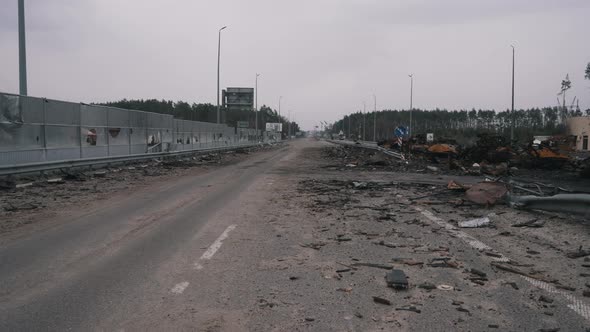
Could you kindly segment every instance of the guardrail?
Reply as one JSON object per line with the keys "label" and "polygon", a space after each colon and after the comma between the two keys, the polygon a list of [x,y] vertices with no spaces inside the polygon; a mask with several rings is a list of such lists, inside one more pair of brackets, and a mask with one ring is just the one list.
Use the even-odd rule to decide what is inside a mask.
{"label": "guardrail", "polygon": [[396,158],[405,161],[406,159],[403,154],[383,148],[378,146],[376,142],[362,141],[352,142],[354,141],[340,140],[326,140],[329,142],[336,144],[351,146],[375,150],[379,151],[385,154]]}
{"label": "guardrail", "polygon": [[124,156],[104,157],[44,162],[16,165],[0,166],[0,176],[4,176],[40,172],[78,167],[107,165],[110,164],[128,162],[165,157],[172,157],[181,155],[196,154],[237,150],[247,148],[266,145],[267,144],[271,145],[274,143],[249,143],[247,144],[235,145],[223,147],[218,147],[179,151],[151,153]]}

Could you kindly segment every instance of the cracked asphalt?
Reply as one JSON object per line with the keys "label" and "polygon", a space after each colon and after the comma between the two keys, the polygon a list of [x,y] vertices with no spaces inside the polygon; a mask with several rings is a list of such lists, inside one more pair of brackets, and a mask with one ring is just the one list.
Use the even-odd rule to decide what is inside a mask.
{"label": "cracked asphalt", "polygon": [[[91,204],[61,204],[59,212],[25,211],[27,220],[48,216],[48,220],[29,224],[0,235],[0,331],[60,330],[199,331],[590,331],[590,256],[569,259],[566,255],[590,244],[590,222],[581,217],[514,210],[503,205],[488,208],[458,204],[456,194],[418,198],[445,189],[450,178],[473,184],[481,178],[392,172],[382,170],[335,167],[327,152],[334,144],[309,139],[292,141],[285,147],[254,153],[235,163],[185,172],[136,186],[131,184]],[[385,276],[391,268],[402,270],[407,277],[408,289],[388,288]],[[484,216],[491,218],[490,228],[458,228],[458,222]],[[512,227],[517,223],[535,219],[540,227]]]}

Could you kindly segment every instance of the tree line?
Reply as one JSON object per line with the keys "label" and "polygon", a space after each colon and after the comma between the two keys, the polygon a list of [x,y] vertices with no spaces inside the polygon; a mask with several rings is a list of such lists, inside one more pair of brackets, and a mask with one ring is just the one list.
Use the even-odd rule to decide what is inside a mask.
{"label": "tree line", "polygon": [[[455,110],[451,111],[444,109],[425,110],[417,109],[412,110],[412,135],[434,133],[436,138],[453,138],[464,142],[473,140],[478,133],[485,132],[510,137],[511,117],[514,116],[514,134],[516,141],[527,142],[535,135],[556,135],[565,133],[565,118],[572,116],[590,115],[590,109],[582,113],[579,109],[569,110],[558,107],[546,107],[544,108],[536,108],[515,110],[512,116],[510,111],[497,112],[493,110]],[[367,140],[373,140],[374,127],[377,140],[390,139],[395,137],[394,132],[395,128],[399,126],[409,127],[411,113],[407,110],[384,110],[376,112],[364,113],[359,112],[348,115],[335,122],[332,127],[332,133],[338,133],[342,131],[344,135]]]}
{"label": "tree line", "polygon": [[[209,103],[194,103],[190,104],[183,101],[174,102],[170,100],[144,99],[124,99],[119,101],[100,103],[95,104],[113,107],[172,115],[178,119],[216,123],[217,119],[217,107]],[[256,128],[256,114],[253,110],[231,111],[221,107],[221,122],[233,127],[237,126],[238,121],[244,121],[248,122],[250,128]],[[283,123],[283,135],[288,135],[289,120],[270,107],[263,105],[260,109],[258,115],[258,128],[262,130],[266,129],[266,123]],[[291,122],[291,134],[293,135],[301,129],[296,122]]]}

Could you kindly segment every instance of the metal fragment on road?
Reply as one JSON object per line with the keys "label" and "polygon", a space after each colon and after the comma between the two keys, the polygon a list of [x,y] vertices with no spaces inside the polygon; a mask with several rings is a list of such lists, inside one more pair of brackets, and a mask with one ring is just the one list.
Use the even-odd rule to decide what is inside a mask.
{"label": "metal fragment on road", "polygon": [[407,289],[408,287],[408,283],[406,274],[401,270],[398,269],[394,269],[392,270],[386,274],[386,281],[388,286],[393,288],[396,289]]}
{"label": "metal fragment on road", "polygon": [[375,296],[373,296],[373,301],[376,303],[387,305],[391,305],[392,304],[391,301],[387,300],[387,299]]}
{"label": "metal fragment on road", "polygon": [[584,215],[590,215],[590,194],[559,194],[553,196],[543,197],[528,195],[530,196],[509,196],[508,200],[511,206],[518,208],[557,212],[574,213]]}

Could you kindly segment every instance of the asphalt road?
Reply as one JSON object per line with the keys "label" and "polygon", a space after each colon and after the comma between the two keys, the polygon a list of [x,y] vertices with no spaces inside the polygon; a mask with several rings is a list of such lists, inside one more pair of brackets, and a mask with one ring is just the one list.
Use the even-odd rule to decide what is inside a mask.
{"label": "asphalt road", "polygon": [[[413,202],[407,199],[446,188],[449,177],[424,174],[397,174],[348,168],[333,170],[334,161],[323,160],[322,149],[331,144],[300,139],[278,149],[253,154],[243,161],[128,190],[86,207],[75,206],[42,223],[48,226],[0,237],[0,331],[53,331],[74,330],[123,331],[379,331],[587,331],[590,326],[590,301],[581,294],[590,287],[590,258],[567,259],[564,253],[590,242],[589,222],[571,217],[538,215],[501,206],[490,209],[441,203],[441,196]],[[397,291],[387,287],[384,270],[363,263],[393,266],[406,272],[410,289]],[[490,215],[494,227],[473,229],[457,229],[456,221]],[[495,268],[492,263],[508,258],[517,264],[511,266],[531,274],[530,278]],[[545,223],[539,228],[513,228],[513,223],[535,219]],[[368,182],[368,188],[355,189],[352,181]],[[389,300],[391,305],[374,302],[373,295]],[[472,269],[485,273],[485,277],[474,280]],[[436,265],[440,258],[452,262],[450,266]],[[464,177],[463,182],[478,181],[472,177]]]}
{"label": "asphalt road", "polygon": [[228,203],[238,199],[250,185],[257,182],[260,176],[288,154],[287,147],[257,154],[240,163],[221,168],[196,176],[180,178],[172,182],[106,201],[93,211],[80,211],[73,205],[70,216],[54,222],[56,226],[1,244],[0,251],[0,330],[7,331],[112,329],[110,316],[129,317],[138,306],[148,305],[175,286],[174,275],[183,269],[182,257],[194,254],[210,244],[207,235],[199,241],[199,236],[207,225],[214,230],[238,221],[230,219],[233,212],[228,207]]}

